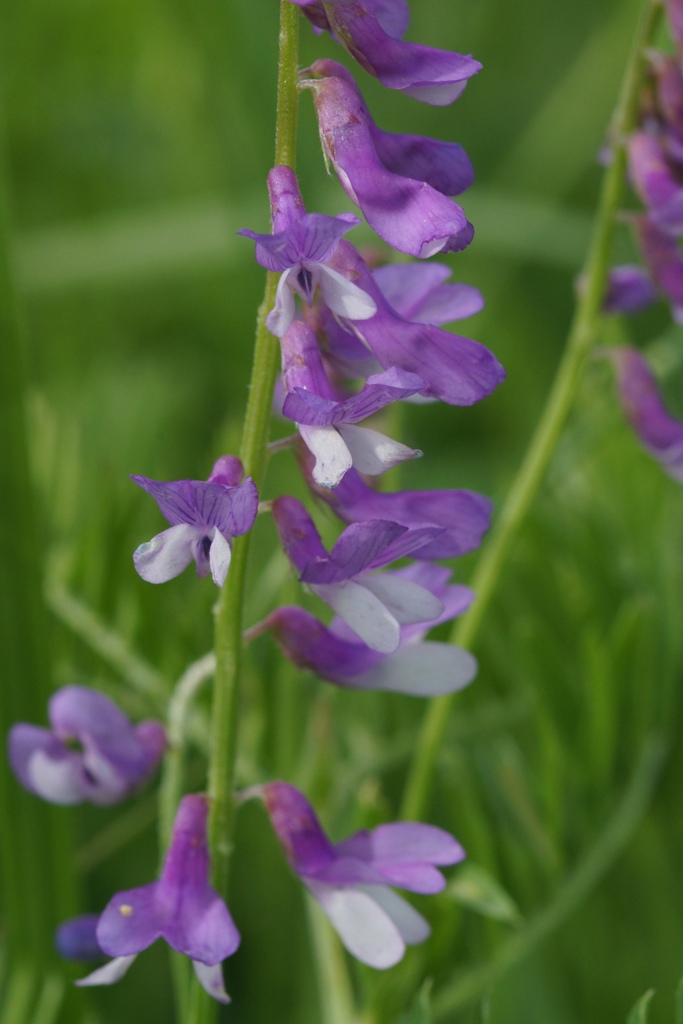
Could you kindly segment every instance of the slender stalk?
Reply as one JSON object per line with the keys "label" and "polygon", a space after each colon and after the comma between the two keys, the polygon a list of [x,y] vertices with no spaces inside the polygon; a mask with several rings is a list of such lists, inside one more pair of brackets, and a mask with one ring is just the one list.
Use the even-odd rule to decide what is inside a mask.
{"label": "slender stalk", "polygon": [[[215,676],[208,788],[212,803],[210,825],[210,843],[215,887],[224,895],[227,887],[234,809],[234,778],[237,744],[244,601],[250,538],[249,534],[235,539],[230,572],[216,608],[215,629],[216,672]],[[258,313],[253,366],[240,455],[247,475],[252,476],[258,489],[262,485],[268,457],[267,447],[273,392],[279,366],[279,343],[268,331],[264,320],[275,303],[278,275],[269,271],[266,278],[264,298]],[[296,5],[280,0],[279,63],[275,155],[275,163],[294,167],[295,161],[298,106],[298,44],[300,13]],[[188,1019],[193,1024],[211,1020],[215,1015],[216,1005],[194,985]]]}
{"label": "slender stalk", "polygon": [[[474,643],[499,579],[520,529],[539,488],[575,399],[584,365],[596,335],[608,276],[613,236],[625,178],[626,160],[624,139],[635,125],[645,62],[645,52],[653,38],[662,10],[660,0],[647,0],[623,81],[611,128],[614,156],[604,175],[593,235],[584,271],[585,289],[579,300],[570,329],[564,353],[542,415],[494,529],[473,576],[472,586],[477,596],[472,608],[454,627],[451,641],[467,648]],[[402,812],[403,818],[414,819],[423,816],[439,750],[443,741],[453,698],[450,694],[433,700],[423,721],[405,791]]]}

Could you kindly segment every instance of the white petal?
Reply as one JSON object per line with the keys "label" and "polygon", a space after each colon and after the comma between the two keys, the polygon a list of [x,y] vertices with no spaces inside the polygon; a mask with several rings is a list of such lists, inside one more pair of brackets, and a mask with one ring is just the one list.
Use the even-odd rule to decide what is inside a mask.
{"label": "white petal", "polygon": [[436,620],[444,610],[443,603],[427,589],[413,582],[389,573],[371,573],[363,576],[363,586],[374,594],[400,624],[409,624]]}
{"label": "white petal", "polygon": [[400,632],[398,622],[387,610],[382,602],[364,586],[350,580],[342,583],[328,584],[310,584],[311,590],[330,606],[361,638],[372,649],[385,653],[391,653],[397,649],[400,639]]}
{"label": "white petal", "polygon": [[198,530],[189,524],[178,524],[157,535],[149,542],[139,546],[133,556],[135,567],[139,575],[148,582],[157,584],[165,582],[177,576],[189,565],[193,558],[193,545],[197,538]]}
{"label": "white petal", "polygon": [[192,960],[194,970],[201,985],[208,994],[220,1002],[226,1004],[231,1001],[225,989],[221,964],[208,965],[196,960]]}
{"label": "white petal", "polygon": [[229,543],[220,531],[216,529],[210,548],[209,555],[209,559],[212,577],[218,587],[222,587],[226,580],[231,558],[231,549]]}
{"label": "white petal", "polygon": [[423,243],[419,254],[418,255],[420,259],[425,259],[441,251],[448,240],[448,236]]}
{"label": "white petal", "polygon": [[353,320],[365,320],[374,316],[377,310],[374,300],[362,289],[325,264],[319,264],[316,268],[318,280],[325,303],[332,311],[342,317]]}
{"label": "white petal", "polygon": [[395,924],[404,942],[408,945],[418,944],[426,940],[431,933],[431,929],[427,921],[415,910],[411,904],[387,886],[359,886],[359,888],[377,902]]}
{"label": "white petal", "polygon": [[408,447],[373,429],[352,424],[341,423],[336,426],[353,457],[353,465],[359,472],[369,475],[378,475],[395,465],[406,460],[420,457],[423,452]]}
{"label": "white petal", "polygon": [[417,86],[410,88],[405,88],[401,90],[404,94],[422,102],[438,106],[444,106],[449,105],[461,95],[468,81],[466,80],[443,85],[425,86]]}
{"label": "white petal", "polygon": [[92,986],[113,984],[122,978],[136,958],[137,954],[118,957],[113,959],[87,976],[76,981],[76,985],[83,987]]}
{"label": "white petal", "polygon": [[32,787],[36,794],[49,802],[62,805],[68,805],[80,802],[85,798],[81,784],[79,765],[70,758],[62,760],[54,760],[38,748],[31,756],[27,764],[26,771]]}
{"label": "white petal", "polygon": [[343,944],[350,953],[364,963],[377,969],[387,969],[400,961],[405,951],[405,945],[398,927],[391,917],[380,905],[375,896],[355,888],[339,888],[309,881],[305,881],[307,886],[338,933]]}
{"label": "white petal", "polygon": [[352,456],[339,432],[332,426],[310,426],[299,423],[298,428],[304,442],[316,459],[313,471],[313,479],[321,486],[332,488],[336,486],[353,463]]}
{"label": "white petal", "polygon": [[266,325],[269,331],[276,337],[282,337],[294,319],[295,311],[295,304],[294,295],[289,283],[289,279],[298,266],[289,269],[282,273],[278,282],[275,307],[271,310],[266,319]]}
{"label": "white petal", "polygon": [[469,652],[450,644],[431,642],[404,645],[396,653],[385,659],[372,669],[353,678],[352,685],[362,689],[378,689],[424,697],[436,696],[459,691],[473,680],[477,671],[477,661]]}

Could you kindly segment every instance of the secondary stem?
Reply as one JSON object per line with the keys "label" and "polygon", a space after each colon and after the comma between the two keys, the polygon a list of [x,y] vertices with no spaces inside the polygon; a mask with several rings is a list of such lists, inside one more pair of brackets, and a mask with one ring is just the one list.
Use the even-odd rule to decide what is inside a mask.
{"label": "secondary stem", "polygon": [[[452,633],[452,642],[465,647],[474,644],[497,583],[521,526],[539,488],[576,396],[583,367],[595,337],[607,281],[615,223],[625,179],[626,157],[623,141],[636,122],[646,51],[654,35],[663,8],[658,0],[648,0],[637,33],[632,53],[627,66],[612,123],[613,158],[604,175],[593,235],[584,271],[585,289],[578,303],[570,329],[564,354],[539,423],[472,580],[477,597],[471,609],[455,626]],[[418,819],[423,815],[437,758],[445,733],[453,695],[433,699],[423,722],[405,790],[402,814],[405,819]]]}

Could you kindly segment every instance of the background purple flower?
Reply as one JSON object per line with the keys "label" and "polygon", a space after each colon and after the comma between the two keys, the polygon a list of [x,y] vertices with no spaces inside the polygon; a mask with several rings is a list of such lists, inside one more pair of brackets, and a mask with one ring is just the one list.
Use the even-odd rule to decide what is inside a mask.
{"label": "background purple flower", "polygon": [[48,708],[51,730],[23,723],[14,724],[8,736],[8,756],[13,772],[26,789],[52,803],[69,804],[85,802],[101,805],[114,804],[124,799],[147,780],[156,769],[166,746],[165,732],[160,722],[146,721],[135,726],[112,700],[97,691],[82,686],[68,686],[57,691],[50,700]]}

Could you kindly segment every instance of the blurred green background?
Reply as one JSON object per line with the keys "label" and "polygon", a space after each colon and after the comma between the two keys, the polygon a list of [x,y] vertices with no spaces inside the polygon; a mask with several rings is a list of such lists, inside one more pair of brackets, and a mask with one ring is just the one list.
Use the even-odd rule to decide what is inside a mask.
{"label": "blurred green background", "polygon": [[[148,587],[132,571],[131,551],[161,528],[157,509],[126,477],[133,472],[160,479],[205,478],[219,453],[237,450],[263,275],[238,228],[268,229],[265,179],[272,155],[278,8],[275,0],[29,0],[4,0],[2,19],[3,138],[10,244],[28,374],[26,406],[36,525],[10,515],[17,494],[4,495],[7,552],[16,533],[29,531],[30,558],[47,577],[47,612],[12,628],[12,685],[37,693],[30,673],[42,673],[47,688],[73,681],[103,687],[135,714],[164,713],[166,694],[187,665],[211,648],[213,588],[187,574],[162,588]],[[436,929],[432,941],[382,978],[355,970],[354,982],[387,1021],[403,1021],[422,976],[434,978],[435,1020],[495,1024],[621,1022],[646,988],[657,988],[649,1020],[673,1021],[673,990],[683,970],[683,910],[680,723],[682,573],[681,492],[638,448],[616,407],[610,370],[597,361],[588,368],[576,410],[479,639],[479,680],[459,699],[430,808],[430,820],[455,832],[482,873],[449,872],[450,888],[423,904]],[[508,382],[477,408],[411,407],[403,413],[402,439],[426,454],[399,474],[402,487],[470,487],[491,495],[499,508],[543,404],[566,334],[602,172],[597,163],[641,5],[633,0],[549,4],[540,0],[413,0],[410,39],[474,54],[485,66],[454,107],[430,108],[388,91],[356,68],[367,102],[381,127],[458,140],[472,156],[478,180],[462,202],[477,232],[470,250],[449,260],[456,277],[483,290],[487,309],[459,329],[490,346],[508,370]],[[335,693],[283,665],[266,637],[252,647],[244,705],[244,782],[279,774],[306,783],[334,837],[395,815],[421,706],[411,699]],[[314,1024],[324,1019],[317,1000],[301,893],[286,868],[258,806],[240,811],[231,906],[244,940],[225,972],[234,1002],[220,1020]],[[156,872],[154,797],[147,792],[123,810],[56,811],[48,820],[67,853],[73,828],[78,894],[64,875],[64,904],[99,911],[115,889],[146,883]],[[118,986],[79,997],[59,993],[36,1024],[62,1019],[154,1024],[169,1020],[172,990],[164,950],[154,948]],[[674,410],[682,416],[683,345],[663,306],[626,325],[608,322],[604,341],[627,337],[650,347]],[[352,207],[335,181],[325,175],[310,98],[302,96],[299,177],[308,208],[334,214]],[[271,582],[284,583],[286,572],[268,522],[260,526],[249,622],[268,610]],[[655,735],[666,754],[653,803],[623,800],[630,779],[653,775],[641,758]],[[2,586],[20,614],[37,596],[8,553]],[[35,803],[5,777],[5,843]],[[326,54],[351,65],[349,57],[303,23],[302,64]],[[297,487],[287,453],[274,459],[264,498]],[[190,786],[202,786],[201,741],[189,751]],[[505,974],[495,965],[527,942],[529,952]],[[12,974],[7,970],[1,1024],[24,1024],[7,1009]],[[626,230],[618,239],[619,258],[633,255]],[[591,885],[570,889],[585,868]],[[466,582],[473,556],[456,568]],[[294,724],[279,735],[280,711]],[[373,243],[362,227],[351,240]]]}

